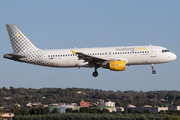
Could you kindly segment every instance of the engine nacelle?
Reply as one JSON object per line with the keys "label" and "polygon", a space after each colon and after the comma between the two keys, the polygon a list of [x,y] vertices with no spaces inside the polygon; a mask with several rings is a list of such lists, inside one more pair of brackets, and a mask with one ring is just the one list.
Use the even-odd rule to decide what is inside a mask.
{"label": "engine nacelle", "polygon": [[104,68],[111,69],[109,70],[116,71],[124,71],[125,69],[125,61],[121,60],[123,61],[110,61],[105,65],[101,66]]}

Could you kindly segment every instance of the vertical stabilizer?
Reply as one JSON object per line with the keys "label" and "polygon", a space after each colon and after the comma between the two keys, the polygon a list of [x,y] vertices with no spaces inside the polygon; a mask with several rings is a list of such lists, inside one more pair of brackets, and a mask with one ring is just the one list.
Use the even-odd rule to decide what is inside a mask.
{"label": "vertical stabilizer", "polygon": [[7,29],[11,43],[14,53],[19,53],[29,51],[35,51],[39,49],[35,47],[23,33],[13,24],[6,24]]}

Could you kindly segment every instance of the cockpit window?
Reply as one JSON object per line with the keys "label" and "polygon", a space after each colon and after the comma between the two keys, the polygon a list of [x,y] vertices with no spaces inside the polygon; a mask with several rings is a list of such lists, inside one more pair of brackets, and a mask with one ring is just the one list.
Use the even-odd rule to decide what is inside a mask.
{"label": "cockpit window", "polygon": [[171,51],[168,50],[162,50],[162,53],[169,52]]}

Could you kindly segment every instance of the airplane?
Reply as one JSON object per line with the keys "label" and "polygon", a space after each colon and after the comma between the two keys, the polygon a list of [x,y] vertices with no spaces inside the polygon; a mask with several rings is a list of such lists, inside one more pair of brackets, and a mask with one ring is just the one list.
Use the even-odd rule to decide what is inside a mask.
{"label": "airplane", "polygon": [[95,77],[99,76],[98,75],[97,69],[101,67],[107,69],[114,71],[124,71],[126,66],[133,65],[151,65],[152,69],[152,73],[155,74],[156,72],[154,69],[154,65],[157,64],[169,62],[174,60],[178,57],[177,56],[164,47],[158,46],[149,45],[143,46],[133,46],[111,47],[89,48],[82,48],[66,49],[44,50],[38,48],[34,46],[26,36],[13,24],[6,24],[6,26],[9,36],[13,50],[13,53],[9,53],[4,55],[3,57],[7,59],[13,60],[26,63],[50,67],[65,68],[78,67],[78,68],[82,67],[89,68],[95,68],[95,71],[91,74]]}

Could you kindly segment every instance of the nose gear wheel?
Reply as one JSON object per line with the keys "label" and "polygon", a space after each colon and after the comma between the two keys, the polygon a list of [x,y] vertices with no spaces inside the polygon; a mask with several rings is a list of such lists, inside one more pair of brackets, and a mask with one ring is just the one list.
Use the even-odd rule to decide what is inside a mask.
{"label": "nose gear wheel", "polygon": [[156,71],[154,69],[154,64],[151,64],[152,70],[152,74],[156,74]]}

